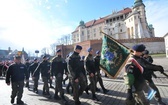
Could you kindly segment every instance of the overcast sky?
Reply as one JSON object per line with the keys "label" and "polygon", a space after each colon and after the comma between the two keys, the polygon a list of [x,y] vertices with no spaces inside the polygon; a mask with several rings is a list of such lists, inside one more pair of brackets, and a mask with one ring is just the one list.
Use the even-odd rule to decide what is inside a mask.
{"label": "overcast sky", "polygon": [[[63,35],[70,34],[78,25],[81,19],[86,22],[101,17],[111,14],[113,10],[118,11],[126,7],[132,7],[134,3],[134,0],[0,0],[0,49],[7,49],[9,46],[13,50],[17,49],[20,50],[24,47],[26,51],[34,52],[36,50],[40,50],[45,47],[49,47],[52,43],[56,42],[58,38],[59,38]],[[165,35],[168,31],[167,25],[168,23],[168,12],[167,14],[168,8],[168,0],[143,0],[146,6],[146,10],[147,20],[149,24],[152,24],[155,29],[155,33],[157,37],[161,37]]]}

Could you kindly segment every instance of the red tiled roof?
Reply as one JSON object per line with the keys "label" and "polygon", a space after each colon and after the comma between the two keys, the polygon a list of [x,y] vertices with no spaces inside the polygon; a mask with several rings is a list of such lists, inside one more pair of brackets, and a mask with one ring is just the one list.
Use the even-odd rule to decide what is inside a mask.
{"label": "red tiled roof", "polygon": [[118,11],[118,13],[123,13],[124,14],[128,13],[132,11],[130,8],[125,8],[122,10]]}

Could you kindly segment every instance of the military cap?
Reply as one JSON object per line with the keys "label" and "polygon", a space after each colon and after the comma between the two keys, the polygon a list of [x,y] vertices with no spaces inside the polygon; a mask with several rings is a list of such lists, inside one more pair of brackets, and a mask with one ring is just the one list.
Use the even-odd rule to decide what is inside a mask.
{"label": "military cap", "polygon": [[43,59],[47,57],[45,54],[43,57]]}
{"label": "military cap", "polygon": [[37,58],[34,58],[34,61],[37,61]]}
{"label": "military cap", "polygon": [[143,53],[144,54],[148,55],[150,53],[148,52],[150,51],[147,50],[143,51]]}
{"label": "military cap", "polygon": [[90,49],[89,47],[87,51],[90,52],[92,50],[91,46]]}
{"label": "military cap", "polygon": [[82,46],[78,45],[76,45],[75,49],[77,49],[82,50]]}
{"label": "military cap", "polygon": [[57,53],[62,51],[60,50],[62,49],[57,49],[56,53],[57,51]]}
{"label": "military cap", "polygon": [[28,57],[26,60],[27,61],[29,61]]}
{"label": "military cap", "polygon": [[17,55],[15,55],[14,58],[19,59],[21,59],[21,56]]}
{"label": "military cap", "polygon": [[100,53],[99,49],[97,52],[96,50],[96,54],[99,54]]}
{"label": "military cap", "polygon": [[146,48],[145,45],[141,44],[136,44],[138,45],[134,45],[132,48],[133,50],[139,52],[143,52],[145,49]]}

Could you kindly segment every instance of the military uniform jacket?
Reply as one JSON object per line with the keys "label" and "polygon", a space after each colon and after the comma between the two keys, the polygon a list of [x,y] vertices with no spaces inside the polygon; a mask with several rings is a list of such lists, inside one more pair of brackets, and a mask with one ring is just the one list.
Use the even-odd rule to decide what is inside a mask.
{"label": "military uniform jacket", "polygon": [[72,52],[74,53],[70,56],[69,56],[67,64],[68,64],[68,70],[70,74],[70,75],[73,79],[77,79],[80,75],[80,73],[82,73],[81,69],[79,68],[81,68],[80,59],[81,59],[79,55],[80,54],[76,52]]}
{"label": "military uniform jacket", "polygon": [[11,64],[7,70],[6,77],[6,83],[10,83],[10,78],[12,82],[24,81],[25,75],[27,80],[28,78],[28,74],[27,69],[25,65],[21,63],[19,64],[14,63],[12,64]]}
{"label": "military uniform jacket", "polygon": [[33,74],[33,76],[37,75],[40,71],[42,77],[49,77],[50,75],[50,62],[46,61],[43,60],[37,67]]}
{"label": "military uniform jacket", "polygon": [[65,60],[65,59],[60,56],[57,56],[53,58],[51,65],[51,76],[55,75],[56,77],[58,73],[59,75],[59,73],[63,75],[65,70],[66,73],[67,71],[67,64]]}
{"label": "military uniform jacket", "polygon": [[94,75],[96,71],[93,57],[91,54],[88,54],[85,59],[84,64],[85,68],[88,73],[89,74],[93,73]]}
{"label": "military uniform jacket", "polygon": [[100,67],[99,69],[100,63],[100,56],[95,56],[94,58],[94,62],[96,71],[100,71]]}
{"label": "military uniform jacket", "polygon": [[[35,71],[38,65],[38,63],[33,63],[29,66],[29,70],[32,76],[33,76],[34,71]],[[36,76],[35,74],[34,77],[39,77],[40,72],[39,72],[37,74],[36,72]]]}

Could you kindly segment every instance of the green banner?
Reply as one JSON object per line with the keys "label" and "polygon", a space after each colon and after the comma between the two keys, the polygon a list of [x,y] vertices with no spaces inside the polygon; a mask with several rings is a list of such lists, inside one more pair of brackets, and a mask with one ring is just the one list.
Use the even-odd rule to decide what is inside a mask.
{"label": "green banner", "polygon": [[104,34],[103,38],[102,39],[102,47],[101,54],[100,65],[101,69],[107,73],[109,77],[114,78],[116,78],[119,73],[124,65],[125,65],[126,61],[128,58],[130,54],[130,50],[122,44],[117,41],[113,38],[106,34],[102,32],[100,32]]}

